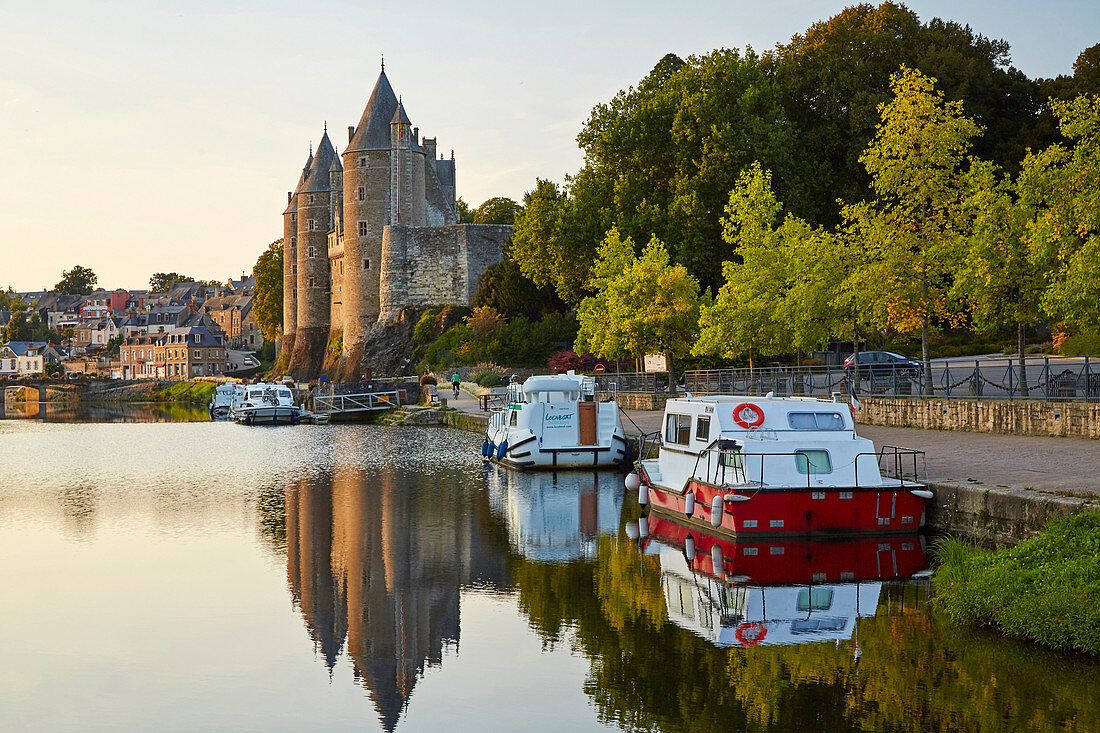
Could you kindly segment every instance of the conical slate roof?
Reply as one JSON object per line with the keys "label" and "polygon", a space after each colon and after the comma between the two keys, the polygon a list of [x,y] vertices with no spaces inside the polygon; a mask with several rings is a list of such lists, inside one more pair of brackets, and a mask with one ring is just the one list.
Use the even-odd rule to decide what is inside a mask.
{"label": "conical slate roof", "polygon": [[397,123],[411,125],[411,122],[406,114],[403,106],[403,102],[399,99],[398,105],[390,122],[391,125]]}
{"label": "conical slate roof", "polygon": [[308,192],[329,191],[330,185],[329,172],[336,154],[326,130],[318,146],[317,151],[305,176],[304,184],[298,192]]}
{"label": "conical slate roof", "polygon": [[297,211],[297,193],[302,191],[305,184],[307,174],[313,162],[314,157],[311,149],[309,156],[304,166],[298,182],[291,197],[287,207],[284,211],[283,214],[294,213]]}
{"label": "conical slate roof", "polygon": [[353,136],[344,153],[371,150],[390,149],[390,122],[398,107],[398,100],[383,70],[380,74]]}

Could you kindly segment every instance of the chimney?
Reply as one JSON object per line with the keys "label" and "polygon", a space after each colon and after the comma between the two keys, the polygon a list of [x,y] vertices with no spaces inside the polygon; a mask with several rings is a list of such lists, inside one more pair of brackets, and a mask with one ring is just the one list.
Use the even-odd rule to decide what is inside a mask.
{"label": "chimney", "polygon": [[419,128],[414,126],[413,131],[413,139],[419,146]]}
{"label": "chimney", "polygon": [[354,135],[355,130],[355,126],[348,126],[348,140],[349,144],[352,140]]}
{"label": "chimney", "polygon": [[287,192],[288,202],[288,206],[291,202],[293,193],[289,191]]}

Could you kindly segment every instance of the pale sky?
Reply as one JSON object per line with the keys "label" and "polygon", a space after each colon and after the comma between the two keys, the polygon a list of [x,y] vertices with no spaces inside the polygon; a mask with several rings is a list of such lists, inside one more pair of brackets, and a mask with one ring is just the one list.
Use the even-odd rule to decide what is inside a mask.
{"label": "pale sky", "polygon": [[[380,54],[385,54],[387,75],[422,136],[438,137],[440,152],[456,151],[458,194],[473,205],[500,194],[519,200],[539,175],[559,182],[582,163],[574,137],[593,106],[641,79],[667,51],[683,57],[721,47],[767,49],[854,3],[797,1],[657,2],[450,2],[254,1],[70,2],[35,1],[0,5],[0,286],[26,290],[50,287],[75,263],[93,268],[102,287],[146,288],[151,272],[168,270],[219,281],[251,269],[259,253],[282,233],[281,212],[308,153],[327,119],[333,142],[342,153],[347,126],[356,124],[378,74]],[[1080,0],[1037,2],[963,0],[907,3],[924,21],[936,16],[969,24],[980,34],[1009,41],[1014,65],[1032,77],[1070,73],[1077,53],[1100,40],[1100,2]]]}

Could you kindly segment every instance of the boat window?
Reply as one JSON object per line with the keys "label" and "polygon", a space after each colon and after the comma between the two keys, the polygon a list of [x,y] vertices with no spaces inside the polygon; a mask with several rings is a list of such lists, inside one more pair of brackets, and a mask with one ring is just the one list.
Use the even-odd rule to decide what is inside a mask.
{"label": "boat window", "polygon": [[510,416],[509,424],[513,427],[517,426],[518,417],[519,411],[517,410],[512,410]]}
{"label": "boat window", "polygon": [[844,430],[845,426],[842,415],[838,412],[792,412],[787,414],[790,428],[798,430]]}
{"label": "boat window", "polygon": [[710,416],[698,416],[696,423],[696,440],[709,440],[710,422]]}
{"label": "boat window", "polygon": [[278,390],[279,397],[290,399],[292,396],[290,390]]}
{"label": "boat window", "polygon": [[722,450],[720,453],[720,462],[722,466],[729,468],[741,469],[743,466],[743,454],[738,450]]}
{"label": "boat window", "polygon": [[813,610],[826,610],[830,608],[833,596],[833,589],[824,587],[812,587],[810,588],[804,588],[799,591],[797,602],[797,610],[801,612],[805,612]]}
{"label": "boat window", "polygon": [[832,473],[831,463],[828,452],[824,450],[802,450],[795,453],[796,464],[799,473],[804,474],[823,474]]}
{"label": "boat window", "polygon": [[691,417],[687,415],[672,414],[668,414],[667,418],[665,438],[667,442],[686,445],[690,442]]}

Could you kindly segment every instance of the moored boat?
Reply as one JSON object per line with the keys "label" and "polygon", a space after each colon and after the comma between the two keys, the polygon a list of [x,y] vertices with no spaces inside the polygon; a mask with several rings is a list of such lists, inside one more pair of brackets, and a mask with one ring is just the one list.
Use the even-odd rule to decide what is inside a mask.
{"label": "moored boat", "polygon": [[628,456],[628,447],[620,424],[618,404],[612,400],[596,402],[594,380],[580,375],[532,376],[522,383],[514,381],[507,388],[508,406],[492,413],[481,453],[486,459],[519,468],[558,469],[587,468],[608,468],[620,465]]}
{"label": "moored boat", "polygon": [[231,411],[233,399],[237,385],[230,383],[217,385],[212,399],[208,407],[209,412],[211,419],[216,421],[229,419]]}
{"label": "moored boat", "polygon": [[917,531],[925,522],[925,502],[933,496],[916,477],[923,452],[891,446],[876,451],[872,442],[856,435],[852,414],[844,403],[803,397],[767,397],[722,396],[669,399],[666,405],[658,458],[637,461],[637,474],[627,478],[640,483],[640,500],[687,523],[734,536],[845,534],[855,532],[878,534]]}
{"label": "moored boat", "polygon": [[231,402],[231,417],[238,423],[249,425],[274,425],[297,424],[301,421],[302,411],[300,406],[294,404],[292,392],[287,386],[271,383],[258,383],[250,385],[237,385]]}

